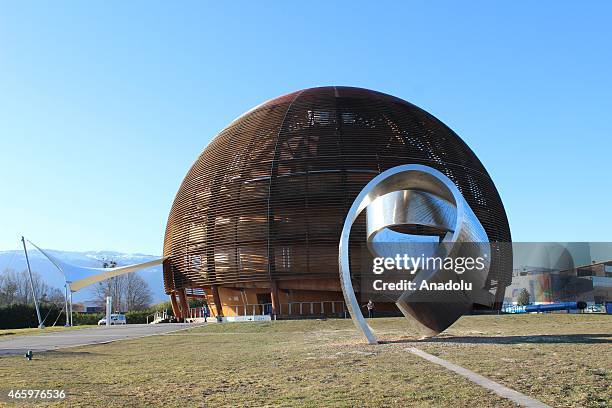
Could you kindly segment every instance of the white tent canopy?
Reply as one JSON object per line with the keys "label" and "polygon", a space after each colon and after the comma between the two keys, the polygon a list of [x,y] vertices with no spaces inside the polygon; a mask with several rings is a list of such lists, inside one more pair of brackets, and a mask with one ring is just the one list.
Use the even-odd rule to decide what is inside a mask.
{"label": "white tent canopy", "polygon": [[46,252],[28,240],[36,248],[47,258],[52,262],[59,271],[63,274],[71,292],[75,292],[85,287],[93,284],[113,277],[148,268],[162,263],[165,258],[161,258],[149,261],[143,263],[130,265],[111,268],[99,268],[76,266],[62,261]]}

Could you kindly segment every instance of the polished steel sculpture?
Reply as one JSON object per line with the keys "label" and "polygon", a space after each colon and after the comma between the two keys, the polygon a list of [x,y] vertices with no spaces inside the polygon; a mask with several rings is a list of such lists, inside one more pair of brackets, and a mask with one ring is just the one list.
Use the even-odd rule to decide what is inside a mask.
{"label": "polished steel sculpture", "polygon": [[[485,266],[476,272],[460,277],[471,282],[474,289],[470,291],[445,291],[438,295],[426,294],[416,290],[405,291],[396,300],[396,304],[405,317],[414,324],[420,334],[435,335],[446,329],[462,315],[470,310],[475,302],[484,305],[493,305],[494,297],[485,287],[490,264],[490,250],[485,230],[457,187],[449,178],[439,171],[424,165],[409,164],[397,166],[382,173],[370,181],[360,192],[350,208],[344,223],[339,245],[339,269],[343,292],[348,309],[356,326],[372,344],[378,341],[362,315],[352,283],[349,261],[349,238],[352,225],[362,211],[367,210],[367,240],[370,251],[374,256],[394,256],[402,245],[389,231],[422,227],[434,232],[440,236],[440,244],[428,246],[432,250],[427,254],[413,254],[417,256],[434,255],[441,258],[480,257],[486,260]],[[456,281],[459,277],[455,272],[439,268],[419,270],[412,280],[418,285],[421,281],[436,282]],[[404,244],[403,248],[411,247]]]}

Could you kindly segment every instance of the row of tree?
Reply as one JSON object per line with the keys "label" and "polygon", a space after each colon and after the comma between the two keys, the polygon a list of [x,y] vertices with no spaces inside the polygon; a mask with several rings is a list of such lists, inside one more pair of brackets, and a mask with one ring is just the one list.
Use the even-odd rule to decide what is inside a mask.
{"label": "row of tree", "polygon": [[[113,311],[137,311],[146,309],[150,306],[152,299],[152,292],[147,282],[137,273],[129,273],[100,282],[94,286],[95,299],[100,307],[105,305],[107,296],[113,296]],[[0,306],[5,306],[19,304],[33,304],[32,291],[30,287],[29,275],[27,270],[18,271],[8,268],[0,272]],[[33,271],[32,276],[34,291],[40,303],[53,303],[57,305],[63,304],[65,300],[64,291],[47,284],[37,272]],[[112,267],[117,265],[114,261],[104,263],[105,267]]]}
{"label": "row of tree", "polygon": [[[32,293],[27,269],[19,272],[13,269],[7,268],[0,273],[0,306],[15,304],[26,304],[33,303]],[[59,289],[51,286],[46,283],[38,273],[33,272],[32,276],[34,291],[38,300],[42,303],[64,303],[64,293]]]}

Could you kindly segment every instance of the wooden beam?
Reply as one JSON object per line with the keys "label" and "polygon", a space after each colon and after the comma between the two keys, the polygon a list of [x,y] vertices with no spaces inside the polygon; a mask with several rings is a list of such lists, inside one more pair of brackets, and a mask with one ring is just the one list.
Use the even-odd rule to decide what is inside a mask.
{"label": "wooden beam", "polygon": [[172,304],[172,310],[174,315],[177,319],[181,319],[182,315],[176,299],[176,292],[172,291],[169,296],[170,296],[171,306]]}
{"label": "wooden beam", "polygon": [[223,317],[223,311],[217,285],[211,285],[211,289],[216,310],[217,310],[217,317]]}
{"label": "wooden beam", "polygon": [[275,315],[280,315],[281,309],[280,311],[280,306],[278,290],[278,286],[276,280],[272,280],[271,283],[271,294],[272,310],[272,314]]}
{"label": "wooden beam", "polygon": [[181,311],[182,318],[183,320],[187,318],[189,315],[189,305],[188,307],[186,292],[184,288],[178,290],[179,299],[181,307],[182,313]]}

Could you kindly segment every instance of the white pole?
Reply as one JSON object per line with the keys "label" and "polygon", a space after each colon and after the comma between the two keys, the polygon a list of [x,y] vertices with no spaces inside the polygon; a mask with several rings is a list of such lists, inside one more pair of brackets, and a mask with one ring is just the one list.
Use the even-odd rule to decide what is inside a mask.
{"label": "white pole", "polygon": [[69,288],[70,304],[69,303],[70,308],[70,326],[73,326],[73,303],[72,296],[72,292]]}
{"label": "white pole", "polygon": [[107,296],[106,299],[106,326],[110,326],[111,324],[111,316],[112,302],[112,298],[111,296]]}
{"label": "white pole", "polygon": [[34,289],[32,276],[30,264],[24,237],[22,235],[21,239],[23,244],[25,256],[29,274],[29,279],[34,303],[36,311],[39,324],[38,328],[43,329],[44,327],[43,322],[42,322],[39,308]]}

